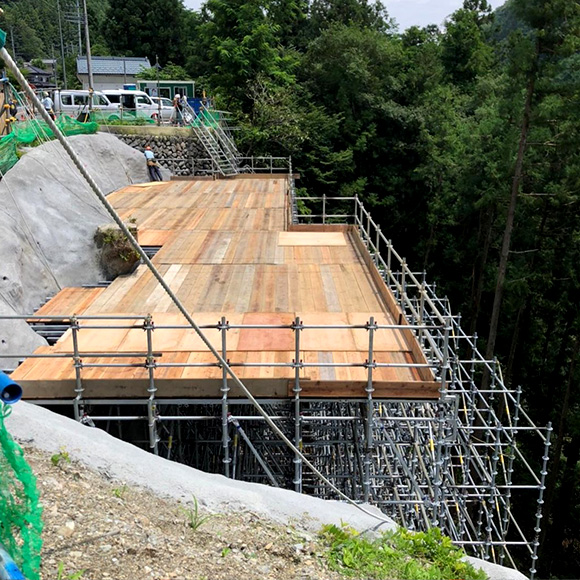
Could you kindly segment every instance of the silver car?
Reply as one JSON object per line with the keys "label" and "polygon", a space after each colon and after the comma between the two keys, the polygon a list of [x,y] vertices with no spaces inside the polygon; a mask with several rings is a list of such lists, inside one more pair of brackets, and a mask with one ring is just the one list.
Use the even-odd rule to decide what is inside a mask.
{"label": "silver car", "polygon": [[164,123],[170,123],[174,114],[174,108],[171,99],[167,98],[159,97],[150,97],[154,104],[159,108],[160,104],[161,121]]}

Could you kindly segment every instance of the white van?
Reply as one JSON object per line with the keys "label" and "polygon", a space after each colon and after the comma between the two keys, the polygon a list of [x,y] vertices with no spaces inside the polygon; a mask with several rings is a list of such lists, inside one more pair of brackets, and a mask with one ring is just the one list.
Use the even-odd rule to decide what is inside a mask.
{"label": "white van", "polygon": [[[76,116],[84,112],[88,112],[90,91],[86,90],[56,90],[53,97],[55,113],[64,113],[72,116]],[[118,112],[119,106],[112,103],[103,93],[95,91],[92,95],[92,109],[95,111],[101,111],[107,113],[111,113]]]}
{"label": "white van", "polygon": [[139,117],[156,118],[158,114],[158,105],[152,101],[150,97],[145,92],[136,90],[114,89],[103,89],[102,92],[108,99],[113,104],[118,106],[121,112],[126,111]]}

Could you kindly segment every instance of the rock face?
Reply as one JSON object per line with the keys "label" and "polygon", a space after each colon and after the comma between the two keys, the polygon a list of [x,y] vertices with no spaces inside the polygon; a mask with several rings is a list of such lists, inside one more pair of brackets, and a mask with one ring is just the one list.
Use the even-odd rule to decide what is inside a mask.
{"label": "rock face", "polygon": [[[114,280],[117,276],[127,274],[133,271],[139,262],[140,257],[118,225],[115,222],[98,227],[94,238],[97,248],[100,249],[100,265],[107,280]],[[138,238],[137,228],[132,224],[126,224],[134,237]]]}
{"label": "rock face", "polygon": [[[39,306],[65,286],[77,286],[103,279],[94,238],[96,227],[111,220],[110,216],[89,188],[58,142],[54,141],[30,150],[20,160],[4,177],[0,183],[0,313],[32,314]],[[70,136],[69,142],[80,157],[85,167],[106,194],[130,184],[150,181],[142,154],[124,144],[112,134]],[[0,354],[25,355],[36,348],[41,340],[28,327],[24,321],[8,322],[0,319]],[[0,368],[14,368],[16,359],[1,358]]]}

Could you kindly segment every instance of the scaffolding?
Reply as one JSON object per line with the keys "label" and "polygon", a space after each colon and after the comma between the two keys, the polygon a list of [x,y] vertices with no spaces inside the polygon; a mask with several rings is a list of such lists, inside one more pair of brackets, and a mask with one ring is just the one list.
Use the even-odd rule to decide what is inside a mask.
{"label": "scaffolding", "polygon": [[[506,387],[498,360],[487,361],[477,347],[477,336],[469,336],[461,329],[461,317],[452,313],[448,300],[437,297],[435,285],[427,283],[425,274],[411,271],[358,198],[302,198],[299,204],[313,204],[309,214],[299,214],[290,168],[290,205],[294,227],[306,227],[310,224],[349,224],[369,268],[376,270],[393,295],[403,317],[393,325],[379,325],[372,317],[363,325],[306,325],[297,317],[291,325],[230,325],[224,315],[216,324],[200,326],[220,332],[222,357],[228,361],[228,331],[237,328],[285,329],[294,335],[295,356],[291,362],[231,362],[231,367],[286,367],[294,374],[292,396],[259,400],[270,415],[301,452],[341,491],[356,501],[373,503],[410,530],[424,530],[435,525],[470,553],[497,563],[520,567],[527,557],[531,561],[530,574],[535,575],[552,425],[536,427],[522,405],[522,389]],[[246,399],[231,397],[229,375],[222,369],[221,398],[159,398],[156,375],[162,369],[172,367],[220,367],[220,363],[168,363],[155,348],[154,330],[182,327],[156,325],[152,316],[13,316],[1,319],[25,319],[52,342],[69,328],[72,335],[73,353],[37,353],[32,357],[70,357],[75,377],[74,395],[66,398],[37,399],[35,403],[63,409],[85,424],[102,426],[112,434],[146,448],[159,455],[232,478],[265,483],[324,498],[336,498],[336,493],[302,466],[301,458],[281,442]],[[367,359],[359,363],[304,362],[301,357],[301,339],[305,332],[347,328],[366,334],[368,343]],[[367,374],[364,396],[353,398],[304,398],[300,372],[309,366],[323,369],[341,366],[358,366]],[[378,368],[398,365],[430,371],[439,388],[437,400],[386,399],[377,397],[373,374]],[[95,367],[119,368],[138,367],[146,369],[148,390],[140,398],[86,398],[82,370]],[[125,353],[81,352],[78,337],[85,329],[135,328],[136,323],[146,334],[146,351]],[[402,330],[412,333],[425,355],[426,363],[376,363],[373,346],[377,331]],[[530,521],[515,518],[514,505],[535,500],[537,509]],[[536,450],[542,457],[533,460],[527,458],[524,449]],[[89,362],[114,357],[110,362]]]}

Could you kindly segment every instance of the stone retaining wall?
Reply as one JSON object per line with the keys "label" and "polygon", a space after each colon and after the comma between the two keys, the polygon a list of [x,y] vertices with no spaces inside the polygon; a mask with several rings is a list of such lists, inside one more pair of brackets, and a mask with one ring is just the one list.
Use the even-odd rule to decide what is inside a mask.
{"label": "stone retaining wall", "polygon": [[211,161],[200,162],[199,159],[207,159],[208,155],[203,146],[192,131],[187,129],[171,129],[155,127],[130,127],[116,126],[108,129],[126,144],[140,151],[144,150],[146,146],[150,146],[161,166],[169,170],[175,175],[186,176],[203,174],[211,170]]}

